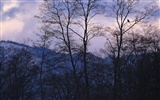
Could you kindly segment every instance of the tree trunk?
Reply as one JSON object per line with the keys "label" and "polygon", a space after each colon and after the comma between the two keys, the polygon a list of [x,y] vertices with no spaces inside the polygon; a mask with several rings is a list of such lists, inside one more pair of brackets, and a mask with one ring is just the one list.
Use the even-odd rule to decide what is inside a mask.
{"label": "tree trunk", "polygon": [[86,53],[87,49],[87,45],[85,41],[84,44],[84,57],[83,55],[84,59],[84,71],[85,75],[86,89],[86,100],[89,100],[90,99],[89,86],[88,78],[88,74],[87,61],[86,56],[87,58],[87,51]]}

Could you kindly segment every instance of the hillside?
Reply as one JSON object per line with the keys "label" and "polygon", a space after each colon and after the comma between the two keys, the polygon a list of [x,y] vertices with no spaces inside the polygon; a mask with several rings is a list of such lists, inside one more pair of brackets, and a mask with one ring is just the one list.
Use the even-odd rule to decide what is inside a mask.
{"label": "hillside", "polygon": [[[1,100],[41,100],[43,94],[47,100],[77,100],[73,98],[78,95],[81,100],[86,100],[84,95],[85,91],[85,79],[83,57],[83,52],[73,54],[73,58],[74,67],[68,54],[57,53],[49,49],[34,46],[30,46],[23,44],[10,41],[0,41],[0,82]],[[129,57],[126,55],[121,58],[121,64],[122,66],[121,73],[118,73],[121,78],[121,90],[124,98],[129,98],[132,100],[140,100],[140,98],[149,98],[147,100],[156,100],[158,93],[157,94],[159,83],[159,73],[160,71],[159,66],[160,62],[159,58],[160,52],[153,52],[151,53],[143,53],[140,55],[132,55]],[[113,62],[111,58],[106,58],[104,59],[96,56],[91,53],[87,53],[87,67],[90,91],[90,93],[92,100],[112,100],[112,94],[114,87],[114,69],[115,62]],[[127,62],[126,59],[130,59]],[[147,96],[142,94],[148,94]],[[129,100],[125,99],[123,100]]]}

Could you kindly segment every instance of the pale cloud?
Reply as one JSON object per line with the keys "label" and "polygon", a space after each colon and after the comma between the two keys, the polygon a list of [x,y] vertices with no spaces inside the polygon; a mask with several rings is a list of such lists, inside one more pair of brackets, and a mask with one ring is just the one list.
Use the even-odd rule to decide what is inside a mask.
{"label": "pale cloud", "polygon": [[[4,3],[2,9],[3,7],[3,10],[2,17],[6,19],[5,20],[1,20],[2,29],[1,32],[2,30],[3,39],[8,40],[16,41],[18,42],[28,38],[35,39],[36,35],[32,32],[35,31],[36,31],[38,26],[37,25],[36,19],[33,16],[38,14],[38,4],[39,6],[40,2],[9,2],[2,2]],[[4,11],[14,13],[14,16],[11,17],[6,14],[5,13]],[[9,8],[6,7],[10,5],[12,6]],[[17,9],[16,9],[13,8],[18,7]],[[11,12],[13,9],[15,10],[12,12]],[[15,6],[15,5],[19,5],[20,6]]]}
{"label": "pale cloud", "polygon": [[18,33],[22,31],[24,26],[24,22],[22,20],[14,19],[9,19],[9,20],[2,22],[2,32],[4,37],[11,38],[13,41],[13,37],[16,37],[17,34],[14,33]]}
{"label": "pale cloud", "polygon": [[[13,2],[3,2],[4,4],[2,8],[3,12],[10,12],[12,9],[17,8],[18,11],[14,12],[15,14],[15,16],[10,16],[12,17],[5,15],[7,16],[1,16],[6,18],[1,22],[2,26],[2,30],[4,39],[8,40],[17,41],[17,42],[22,41],[25,39],[30,38],[36,40],[37,37],[36,36],[33,32],[36,31],[38,31],[38,27],[39,23],[37,23],[37,21],[34,17],[34,15],[38,15],[39,11],[38,9],[39,5],[43,2],[37,0],[37,2],[18,2],[14,0],[15,1]],[[104,25],[104,27],[110,26],[115,27],[113,26],[117,26],[116,21],[115,19],[103,16],[97,16],[91,21],[101,23],[101,25]],[[99,48],[103,48],[105,40],[105,38],[101,39],[103,38],[99,37],[92,40],[91,43],[92,44],[89,48],[94,51],[95,50],[96,47],[98,51]],[[135,20],[131,17],[129,17],[129,19],[130,21]],[[141,27],[137,25],[136,28],[141,28]],[[159,4],[158,0],[157,3]],[[158,21],[157,24],[159,24]],[[76,30],[79,31],[81,30]],[[160,23],[160,20],[159,21]]]}
{"label": "pale cloud", "polygon": [[12,1],[6,1],[4,2],[3,0],[3,5],[4,3],[2,10],[3,8],[3,12],[6,12],[14,8],[18,8],[19,6],[19,5],[18,1],[14,0],[10,0]]}
{"label": "pale cloud", "polygon": [[156,0],[156,2],[159,8],[160,8],[160,0]]}

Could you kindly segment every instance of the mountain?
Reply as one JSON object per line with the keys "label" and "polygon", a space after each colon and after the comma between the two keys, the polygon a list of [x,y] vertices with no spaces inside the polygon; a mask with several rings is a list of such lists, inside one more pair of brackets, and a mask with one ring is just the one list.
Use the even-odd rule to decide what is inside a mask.
{"label": "mountain", "polygon": [[[32,55],[38,57],[36,58],[41,58],[43,53],[44,53],[44,55],[48,58],[54,58],[50,56],[58,57],[63,56],[63,58],[68,58],[69,55],[60,53],[57,53],[51,50],[51,49],[39,47],[37,46],[31,46],[24,44],[11,41],[0,41],[0,47],[6,50],[7,50],[7,49],[11,51],[13,50],[15,54],[15,52],[14,49],[19,50],[24,49],[32,54]],[[88,58],[103,59],[101,58],[96,56],[91,53],[88,53]],[[83,54],[79,53],[76,53],[72,56],[76,57]],[[110,62],[111,60],[107,58],[104,58],[104,60],[108,62],[108,61]]]}
{"label": "mountain", "polygon": [[[85,81],[85,77],[83,63],[83,52],[74,53],[73,55],[74,59],[74,63],[76,66],[74,71],[68,54],[58,53],[50,49],[40,47],[32,46],[10,41],[0,41],[0,89],[1,93],[0,100],[41,100],[42,93],[45,96],[46,100],[76,100],[72,98],[77,95],[77,88],[79,89],[78,92],[82,99],[80,100],[85,100],[83,96],[85,93],[86,86]],[[133,99],[131,100],[138,100],[142,99],[144,94],[146,94],[151,98],[146,100],[160,100],[158,99],[151,99],[157,96],[157,91],[159,83],[159,72],[160,56],[160,52],[152,52],[154,53],[149,53],[137,55],[131,55],[128,59],[128,56],[122,56],[121,61],[122,69],[120,69],[120,78],[122,86],[122,94],[127,95],[125,100],[128,100],[128,97]],[[87,66],[89,87],[90,87],[91,100],[99,100],[100,97],[105,97],[101,100],[113,100],[112,95],[114,88],[114,79],[115,73],[112,60],[108,57],[104,58],[98,57],[91,53],[87,53]],[[138,95],[139,91],[143,94]],[[126,63],[126,57],[128,61]],[[131,91],[127,90],[131,89]]]}
{"label": "mountain", "polygon": [[[56,69],[55,73],[63,73],[65,66],[65,70],[73,70],[72,65],[69,59],[70,58],[68,54],[58,53],[55,52],[49,49],[35,46],[30,46],[23,44],[11,41],[0,41],[0,47],[4,49],[7,53],[7,59],[13,58],[14,55],[15,57],[19,53],[21,52],[25,54],[27,51],[30,56],[31,56],[30,62],[33,63],[38,66],[42,66],[41,65],[43,62],[43,66],[48,66],[46,68],[46,70],[50,69],[48,70]],[[109,58],[101,58],[96,56],[91,53],[88,53],[87,55],[88,67],[92,67],[96,65],[101,64],[105,66],[106,65],[111,65],[111,59]],[[76,63],[76,69],[81,71],[82,69],[83,71],[83,54],[84,53],[81,52],[73,54],[74,60],[75,65]],[[27,57],[25,58],[26,55],[24,55],[23,59],[24,58],[27,59]]]}
{"label": "mountain", "polygon": [[36,46],[31,46],[24,44],[11,41],[0,41],[0,47],[6,50],[9,49],[7,50],[14,51],[14,53],[15,53],[14,49],[19,50],[24,49],[29,52],[33,55],[39,58],[43,55],[41,54],[44,53],[44,55],[48,58],[50,58],[49,54],[50,55],[56,55],[58,58],[59,54],[60,56],[61,54],[55,52],[47,48],[44,48]]}
{"label": "mountain", "polygon": [[[31,52],[31,53],[37,55],[35,56],[40,56],[42,54],[43,50],[43,48],[36,46],[31,46],[24,44],[11,41],[0,41],[0,47],[3,47],[5,49],[20,49],[18,50],[23,49],[25,49]],[[51,50],[46,48],[44,49],[45,53],[55,53]]]}

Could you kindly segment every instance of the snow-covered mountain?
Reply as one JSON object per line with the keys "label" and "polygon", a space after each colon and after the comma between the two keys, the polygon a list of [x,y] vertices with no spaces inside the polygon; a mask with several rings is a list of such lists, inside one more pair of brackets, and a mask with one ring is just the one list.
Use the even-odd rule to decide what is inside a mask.
{"label": "snow-covered mountain", "polygon": [[[68,66],[69,69],[73,69],[71,67],[71,63],[69,59],[69,55],[67,54],[57,53],[49,49],[35,46],[31,46],[15,42],[11,41],[0,41],[0,44],[1,52],[4,51],[7,53],[8,58],[9,60],[11,56],[16,55],[18,54],[16,53],[23,52],[21,53],[26,52],[30,53],[30,54],[32,57],[32,62],[34,62],[39,65],[40,64],[45,62],[47,64],[51,66]],[[91,53],[88,53],[87,58],[89,67],[91,64],[89,63],[99,63],[101,62],[105,64],[106,62],[107,64],[111,63],[111,59],[107,58],[104,59],[96,56]],[[83,56],[82,58],[83,54],[81,53],[77,53],[73,54],[74,59],[75,57],[75,62],[78,69],[82,67],[83,65]]]}
{"label": "snow-covered mountain", "polygon": [[[30,46],[23,44],[10,41],[0,41],[0,78],[1,96],[2,100],[23,100],[40,100],[43,89],[45,96],[46,100],[68,100],[68,93],[71,99],[75,94],[77,81],[78,83],[80,94],[84,95],[85,91],[85,77],[83,63],[83,52],[80,52],[73,54],[75,66],[75,72],[70,60],[68,54],[58,53],[46,48],[38,47],[34,46]],[[126,93],[130,97],[130,93],[126,92],[129,88],[136,92],[131,91],[131,95],[132,93],[136,94],[131,97],[136,97],[139,90],[147,94],[150,93],[143,90],[152,89],[158,86],[157,78],[158,72],[157,74],[157,69],[159,65],[159,52],[154,53],[149,53],[138,55],[131,55],[129,58],[123,55],[122,60],[126,63],[122,62],[123,67],[121,70],[121,81],[123,85],[122,91],[126,96]],[[98,57],[91,53],[87,53],[87,58],[88,76],[90,88],[90,94],[94,97],[96,95],[104,96],[105,99],[112,100],[112,94],[114,83],[114,71],[113,66],[114,62],[109,57],[104,58]],[[155,97],[157,96],[151,94],[150,97]],[[125,62],[125,58],[130,59],[126,62]],[[99,99],[98,97],[92,100]],[[157,93],[153,91],[153,94]],[[84,100],[83,96],[82,96],[82,100]],[[133,100],[138,100],[137,98]],[[132,84],[132,87],[129,86]],[[138,96],[141,98],[141,95]],[[143,84],[146,83],[146,85]]]}
{"label": "snow-covered mountain", "polygon": [[[24,86],[26,91],[34,92],[36,94],[31,98],[35,98],[31,100],[40,100],[40,98],[35,96],[38,95],[39,88],[39,84],[42,80],[44,83],[45,89],[49,89],[47,90],[50,91],[51,87],[57,89],[55,88],[60,88],[64,86],[74,86],[75,84],[73,72],[73,67],[70,61],[69,56],[68,54],[58,53],[46,48],[43,48],[34,46],[30,46],[23,44],[15,42],[9,41],[0,41],[0,65],[2,65],[1,69],[3,69],[4,70],[0,71],[0,75],[3,75],[4,86],[3,89],[4,93],[11,91],[12,95],[13,94],[15,93],[8,89],[14,89],[21,88],[20,86],[16,87],[12,86],[12,88],[10,88],[10,84],[4,82],[10,82],[11,80],[12,84],[14,84],[16,79],[16,84],[28,84]],[[103,78],[103,82],[108,81],[112,75],[107,75],[107,77],[103,77],[110,71],[111,72],[107,66],[104,62],[108,60],[96,56],[91,53],[87,53],[87,60],[88,72],[90,80],[90,84],[95,85],[96,85],[97,79],[96,81],[95,76]],[[76,71],[76,74],[79,78],[82,84],[85,80],[84,76],[83,57],[83,53],[75,53],[74,55],[73,53],[75,67]],[[59,91],[62,92],[63,89]],[[24,77],[24,81],[22,80]],[[57,99],[55,100],[59,100],[61,99]],[[9,77],[8,75],[9,72]],[[5,94],[8,95],[10,94]],[[6,97],[8,96],[3,96]],[[8,99],[3,99],[6,100]]]}
{"label": "snow-covered mountain", "polygon": [[[7,50],[7,49],[11,51],[12,50],[13,50],[15,54],[14,48],[15,49],[19,50],[24,49],[31,53],[33,53],[31,54],[38,57],[38,58],[42,56],[42,54],[43,52],[45,56],[47,56],[47,58],[51,57],[46,54],[54,56],[53,55],[55,56],[53,57],[60,57],[58,56],[63,55],[63,58],[65,56],[69,56],[67,54],[63,54],[57,53],[49,49],[36,46],[31,46],[24,44],[11,41],[0,41],[0,47],[6,50]],[[91,53],[88,53],[88,57],[91,58],[97,58],[102,59],[102,58],[95,56]],[[74,56],[80,55],[79,54],[79,53],[75,53]]]}
{"label": "snow-covered mountain", "polygon": [[43,55],[42,54],[46,56],[47,58],[51,57],[48,55],[52,55],[53,57],[53,55],[58,57],[60,54],[53,51],[49,49],[36,46],[31,46],[20,43],[15,42],[11,41],[0,41],[0,47],[6,50],[8,50],[9,53],[9,51],[13,51],[13,53],[15,53],[17,49],[17,51],[24,49],[29,52],[34,56],[37,56],[35,57],[39,58]]}

